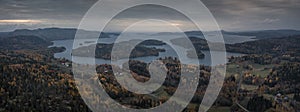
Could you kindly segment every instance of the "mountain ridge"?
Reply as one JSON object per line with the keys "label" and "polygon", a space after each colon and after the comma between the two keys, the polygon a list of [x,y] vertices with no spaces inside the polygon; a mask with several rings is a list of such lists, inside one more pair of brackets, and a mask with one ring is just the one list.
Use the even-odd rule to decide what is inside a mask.
{"label": "mountain ridge", "polygon": [[[30,30],[31,29],[18,29],[14,31],[10,32],[0,32],[0,37],[6,37],[21,36],[19,35],[26,36],[36,36],[48,41],[61,40],[74,39],[76,32],[80,32],[78,37],[80,37],[84,39],[93,37],[91,36],[94,35],[98,35],[100,34],[96,31],[91,31],[80,29],[79,30],[74,28],[56,28],[52,27],[54,28],[42,28]],[[268,30],[248,31],[237,31],[239,32],[221,30],[222,34],[225,35],[249,36],[252,36],[256,38],[254,39],[259,39],[276,38],[292,36],[296,35],[300,35],[300,31],[299,30],[287,29],[280,29],[276,30]],[[117,36],[121,34],[118,32],[102,32],[100,38],[109,38],[112,36]],[[188,36],[190,37],[197,36],[203,36],[203,33],[200,31],[185,31],[184,33]],[[178,32],[160,32],[156,35],[160,34],[162,35],[167,34],[165,35],[171,34],[175,34]]]}

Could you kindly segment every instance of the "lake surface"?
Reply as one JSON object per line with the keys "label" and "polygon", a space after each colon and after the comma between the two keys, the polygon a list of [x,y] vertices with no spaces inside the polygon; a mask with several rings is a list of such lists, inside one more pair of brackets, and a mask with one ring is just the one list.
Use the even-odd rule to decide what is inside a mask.
{"label": "lake surface", "polygon": [[[91,64],[95,62],[97,64],[109,64],[112,62],[109,60],[99,59],[95,59],[88,57],[79,57],[73,56],[73,60],[71,54],[71,53],[73,46],[73,40],[59,40],[57,41],[53,41],[53,45],[48,47],[55,47],[53,46],[60,47],[65,47],[66,49],[65,51],[60,53],[56,53],[54,56],[57,58],[65,58],[69,60],[71,60],[76,63],[83,64]],[[168,45],[163,45],[161,46],[152,46],[150,47],[163,48],[167,51],[165,52],[161,52],[160,51],[159,56],[149,56],[145,57],[131,58],[134,60],[138,60],[143,61],[148,63],[161,57],[163,58],[166,57],[170,56],[174,57],[178,57],[176,53],[173,49],[173,48]],[[205,59],[196,59],[192,58],[184,57],[182,61],[185,64],[196,64],[198,60],[200,64],[207,65],[211,65],[211,54],[216,55],[221,54],[224,52],[216,51],[202,51],[205,55]],[[229,36],[224,36],[224,39],[226,43],[230,44],[243,42],[248,41],[253,41],[252,37]],[[99,38],[98,43],[105,43],[107,44],[112,43],[116,40],[116,36],[111,38]],[[82,43],[74,43],[76,47],[77,46],[86,46],[97,43],[95,41],[90,41],[89,39],[85,39],[86,42]],[[244,54],[237,53],[233,53],[227,52],[227,57],[236,56],[240,56]],[[145,34],[134,34],[136,35],[131,35],[131,38],[138,39]],[[126,62],[126,60],[125,59],[121,59],[120,61],[119,59],[119,64]],[[225,64],[223,63],[215,63],[218,64]],[[167,36],[164,36],[160,38],[164,38]],[[239,38],[235,40],[233,38]],[[230,41],[230,40],[234,40],[235,41]]]}

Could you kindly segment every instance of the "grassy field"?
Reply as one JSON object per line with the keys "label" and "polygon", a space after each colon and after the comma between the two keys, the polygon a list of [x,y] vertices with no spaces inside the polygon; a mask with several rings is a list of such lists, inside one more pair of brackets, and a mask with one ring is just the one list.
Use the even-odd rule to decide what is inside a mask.
{"label": "grassy field", "polygon": [[262,77],[266,77],[270,72],[273,67],[277,65],[269,64],[271,65],[267,65],[253,64],[255,63],[246,64],[252,66],[253,68],[254,69],[250,70],[243,68],[244,63],[231,63],[227,65],[226,70],[226,76],[228,76],[236,74],[240,75],[242,73],[246,71],[252,73],[250,74],[258,75]]}
{"label": "grassy field", "polygon": [[252,85],[242,84],[241,87],[242,89],[249,90],[250,91],[255,90],[259,87],[258,86]]}
{"label": "grassy field", "polygon": [[207,111],[210,112],[230,112],[230,107],[212,107]]}

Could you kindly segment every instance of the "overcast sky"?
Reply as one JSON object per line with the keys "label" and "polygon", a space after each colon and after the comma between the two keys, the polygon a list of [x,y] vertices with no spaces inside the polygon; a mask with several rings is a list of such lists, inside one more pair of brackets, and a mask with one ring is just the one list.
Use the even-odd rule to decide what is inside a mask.
{"label": "overcast sky", "polygon": [[[300,30],[300,0],[201,0],[209,9],[215,17],[221,29],[233,31],[250,30],[277,29],[295,29]],[[97,0],[0,0],[0,29],[1,31],[19,28],[58,27],[69,27],[76,28],[80,22],[81,19],[86,12]],[[129,21],[134,21],[134,20],[147,18],[146,12],[150,10],[160,17],[169,19],[178,23],[173,25],[185,25],[187,30],[193,30],[193,28],[187,28],[189,27],[184,18],[180,17],[168,10],[157,7],[144,7],[134,9],[115,19],[119,23],[116,25],[111,25],[116,28],[120,25]],[[115,2],[116,7],[123,4]]]}

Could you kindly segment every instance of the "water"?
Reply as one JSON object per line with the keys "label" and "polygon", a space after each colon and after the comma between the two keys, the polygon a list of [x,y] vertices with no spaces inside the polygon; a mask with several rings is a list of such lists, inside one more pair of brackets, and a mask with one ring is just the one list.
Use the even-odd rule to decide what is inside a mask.
{"label": "water", "polygon": [[[56,46],[57,47],[65,47],[66,51],[60,53],[56,53],[54,56],[57,58],[65,58],[69,60],[72,60],[71,52],[72,50],[74,40],[59,40],[57,41],[53,41],[54,45],[48,47],[50,47]],[[159,53],[159,56],[151,56],[143,57],[133,58],[131,59],[143,61],[148,63],[161,57],[163,58],[168,56],[177,57],[178,57],[175,51],[168,45],[165,45],[161,46],[152,46],[150,47],[163,48],[167,51]],[[201,59],[195,59],[186,57],[181,61],[187,64],[196,64],[198,60],[200,64],[207,65],[211,65],[211,54],[216,55],[223,53],[224,52],[216,51],[203,51],[201,52],[205,54],[205,58]],[[97,59],[93,60],[93,58],[87,57],[79,57],[73,56],[73,62],[83,64],[91,64],[95,62],[97,64],[107,64],[111,63],[110,60],[101,59]],[[98,40],[98,43],[104,43],[109,44],[114,42],[116,38],[114,37],[112,38],[102,38]],[[249,38],[240,38],[234,41],[230,41],[229,44],[237,43],[242,42],[248,41],[252,41],[251,37],[247,37]],[[93,41],[89,41],[89,39],[84,40],[89,42],[81,43],[75,43],[76,46],[86,46],[97,43]],[[237,53],[233,53],[227,52],[227,57],[236,56],[240,56],[244,54]],[[139,39],[144,34],[133,34],[135,35],[130,35],[134,38]],[[126,62],[126,60],[121,58],[120,63],[122,63]],[[217,63],[214,65],[219,64],[226,64],[224,63]],[[229,37],[229,39],[233,40],[233,37]],[[225,42],[229,40],[226,41],[226,36],[224,36]],[[166,36],[163,37],[166,38]]]}

